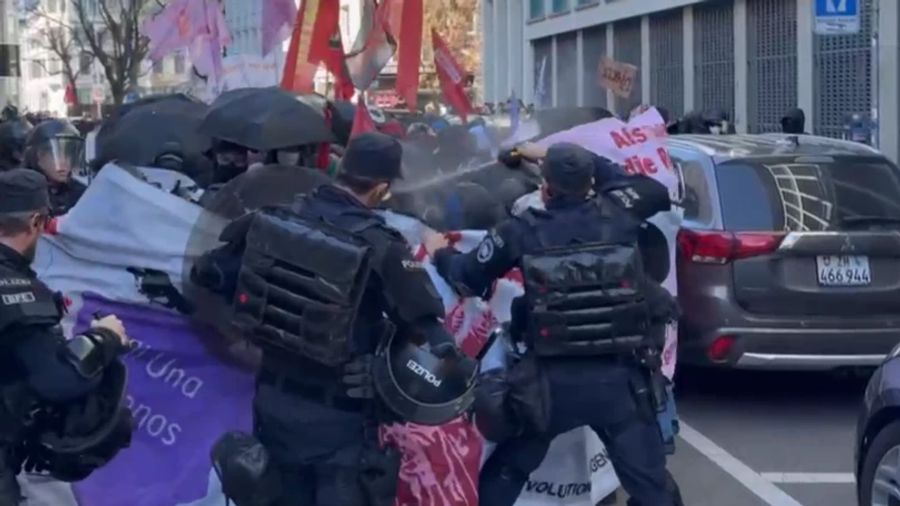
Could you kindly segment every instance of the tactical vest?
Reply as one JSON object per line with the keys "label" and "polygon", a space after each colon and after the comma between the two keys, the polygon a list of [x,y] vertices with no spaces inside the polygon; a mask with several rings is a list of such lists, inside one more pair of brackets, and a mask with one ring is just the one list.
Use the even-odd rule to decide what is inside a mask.
{"label": "tactical vest", "polygon": [[354,323],[370,272],[371,246],[357,235],[372,224],[364,221],[356,228],[349,230],[338,228],[324,219],[305,216],[284,208],[275,208],[257,212],[249,228],[234,303],[234,322],[252,341],[266,349],[275,348],[300,355],[327,366],[336,366],[351,359],[351,337]]}
{"label": "tactical vest", "polygon": [[650,325],[649,311],[641,287],[645,281],[640,254],[636,244],[638,224],[611,207],[611,203],[598,200],[561,213],[530,210],[523,215],[533,232],[525,243],[522,266],[528,312],[525,337],[530,349],[540,356],[589,356],[627,353],[640,346]]}

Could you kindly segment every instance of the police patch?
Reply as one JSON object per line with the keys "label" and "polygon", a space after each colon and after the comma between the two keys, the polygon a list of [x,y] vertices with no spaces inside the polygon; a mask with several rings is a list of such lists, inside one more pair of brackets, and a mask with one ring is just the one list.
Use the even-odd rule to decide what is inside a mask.
{"label": "police patch", "polygon": [[404,268],[409,271],[419,271],[424,270],[423,263],[412,260],[405,259],[400,262]]}
{"label": "police patch", "polygon": [[4,305],[14,305],[19,304],[32,303],[36,301],[35,295],[31,292],[20,292],[22,293],[8,294],[2,295],[2,301]]}
{"label": "police patch", "polygon": [[494,244],[492,240],[486,240],[481,243],[477,252],[477,260],[481,263],[486,263],[491,260],[494,252]]}

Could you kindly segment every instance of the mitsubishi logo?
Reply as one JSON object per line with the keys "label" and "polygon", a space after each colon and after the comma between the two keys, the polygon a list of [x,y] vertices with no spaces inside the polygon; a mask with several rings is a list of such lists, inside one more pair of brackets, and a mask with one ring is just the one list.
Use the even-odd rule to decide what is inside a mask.
{"label": "mitsubishi logo", "polygon": [[856,249],[849,236],[845,236],[843,245],[841,247],[841,252],[843,253],[854,252]]}

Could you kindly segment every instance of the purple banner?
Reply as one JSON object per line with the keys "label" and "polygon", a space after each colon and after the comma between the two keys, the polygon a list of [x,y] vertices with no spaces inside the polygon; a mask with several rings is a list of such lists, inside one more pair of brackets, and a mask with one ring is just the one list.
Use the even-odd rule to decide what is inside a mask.
{"label": "purple banner", "polygon": [[212,443],[227,430],[249,430],[251,426],[253,385],[252,375],[229,365],[214,357],[205,344],[217,342],[214,331],[196,326],[184,316],[150,307],[112,302],[97,296],[86,295],[75,326],[76,331],[87,328],[95,312],[116,315],[123,321],[130,336],[138,346],[124,358],[129,371],[128,403],[136,421],[131,447],[121,452],[112,463],[94,473],[89,479],[73,486],[80,505],[101,506],[171,506],[192,502],[206,497],[211,466],[209,454]]}

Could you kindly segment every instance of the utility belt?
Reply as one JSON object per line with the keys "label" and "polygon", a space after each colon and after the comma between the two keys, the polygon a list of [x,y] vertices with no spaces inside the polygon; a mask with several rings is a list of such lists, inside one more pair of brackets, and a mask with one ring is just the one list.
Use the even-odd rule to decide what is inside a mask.
{"label": "utility belt", "polygon": [[345,392],[341,385],[336,381],[334,385],[314,384],[307,381],[301,381],[286,374],[266,369],[261,369],[257,376],[258,383],[271,386],[283,392],[299,396],[311,401],[316,402],[337,410],[352,412],[362,412],[367,404],[361,399],[354,399],[346,396]]}

